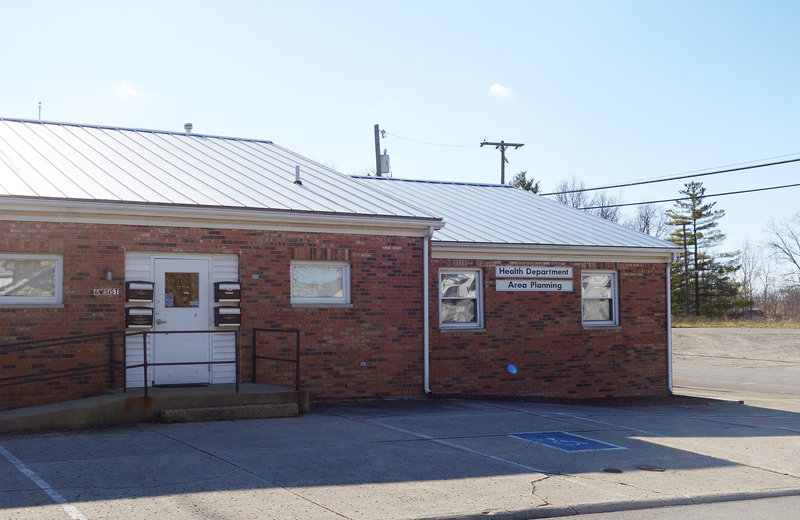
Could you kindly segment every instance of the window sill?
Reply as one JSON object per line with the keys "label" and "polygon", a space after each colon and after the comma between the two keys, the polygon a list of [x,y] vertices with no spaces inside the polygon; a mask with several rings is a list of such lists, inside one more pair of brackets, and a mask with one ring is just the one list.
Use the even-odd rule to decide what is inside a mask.
{"label": "window sill", "polygon": [[484,332],[486,331],[485,327],[465,327],[461,328],[451,327],[440,327],[440,333],[469,333]]}
{"label": "window sill", "polygon": [[353,303],[294,303],[290,305],[294,308],[340,308],[338,309],[347,308],[353,308]]}
{"label": "window sill", "polygon": [[619,325],[613,324],[603,325],[605,324],[595,325],[587,324],[583,324],[583,330],[620,330],[623,328]]}

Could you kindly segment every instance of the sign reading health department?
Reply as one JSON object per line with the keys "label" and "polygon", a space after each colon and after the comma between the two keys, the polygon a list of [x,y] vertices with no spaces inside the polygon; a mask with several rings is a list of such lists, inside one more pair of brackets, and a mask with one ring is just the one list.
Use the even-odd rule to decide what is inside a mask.
{"label": "sign reading health department", "polygon": [[572,267],[529,266],[496,266],[496,278],[572,278],[573,274]]}

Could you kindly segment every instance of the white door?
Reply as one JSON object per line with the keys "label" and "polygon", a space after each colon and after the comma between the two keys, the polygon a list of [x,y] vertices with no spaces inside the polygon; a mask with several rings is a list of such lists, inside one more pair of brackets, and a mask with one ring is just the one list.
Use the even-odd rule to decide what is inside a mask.
{"label": "white door", "polygon": [[[154,331],[206,331],[212,329],[209,298],[210,290],[209,284],[210,260],[200,259],[154,258],[155,283],[154,288]],[[210,360],[210,335],[198,333],[190,334],[153,334],[153,362],[160,363],[206,362]],[[205,363],[195,365],[186,365],[154,367],[155,384],[210,383],[210,368]]]}

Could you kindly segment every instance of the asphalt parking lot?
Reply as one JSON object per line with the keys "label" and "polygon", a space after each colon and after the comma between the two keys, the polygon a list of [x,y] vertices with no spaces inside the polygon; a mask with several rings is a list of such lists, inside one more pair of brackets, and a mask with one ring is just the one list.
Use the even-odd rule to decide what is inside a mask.
{"label": "asphalt parking lot", "polygon": [[604,406],[431,399],[315,404],[311,413],[297,418],[177,424],[147,424],[105,430],[0,436],[0,519],[273,519],[475,519],[482,518],[526,519],[609,512],[597,518],[795,518],[800,496],[800,331],[691,329],[674,334],[674,367],[677,393],[717,398],[717,400],[681,397],[654,404],[610,403]]}
{"label": "asphalt parking lot", "polygon": [[[78,519],[119,518],[144,519],[246,518],[361,519],[451,518],[529,518],[800,494],[800,414],[736,404],[691,402],[652,406],[596,407],[549,404],[442,400],[412,400],[319,405],[309,414],[296,418],[180,424],[143,424],[127,428],[0,437],[0,519]],[[579,437],[560,437],[548,446],[513,434],[565,432]],[[613,449],[570,451],[587,447],[582,438],[609,444]]]}

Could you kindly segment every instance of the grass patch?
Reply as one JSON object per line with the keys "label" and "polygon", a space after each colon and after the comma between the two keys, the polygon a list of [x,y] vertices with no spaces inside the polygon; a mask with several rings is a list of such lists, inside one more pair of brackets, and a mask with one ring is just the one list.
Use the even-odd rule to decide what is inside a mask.
{"label": "grass patch", "polygon": [[713,318],[693,317],[689,318],[685,317],[672,317],[672,327],[677,328],[770,328],[793,329],[800,329],[800,322],[790,321],[783,321],[764,319],[735,319]]}

